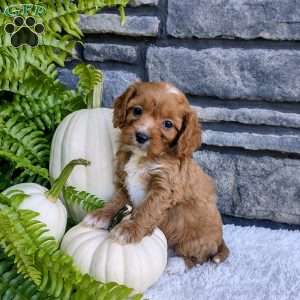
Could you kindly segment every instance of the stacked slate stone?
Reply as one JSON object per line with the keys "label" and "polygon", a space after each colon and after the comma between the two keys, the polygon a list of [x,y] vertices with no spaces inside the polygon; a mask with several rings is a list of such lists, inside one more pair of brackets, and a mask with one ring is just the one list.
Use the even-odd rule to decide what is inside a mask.
{"label": "stacked slate stone", "polygon": [[[296,224],[300,224],[300,41],[300,2],[296,0],[217,0],[134,0],[126,11],[127,17],[125,25],[121,27],[118,15],[111,11],[103,12],[94,16],[81,16],[81,27],[85,35],[85,47],[81,54],[85,60],[105,70],[105,106],[111,106],[112,100],[123,91],[132,82],[138,79],[156,81],[162,80],[172,82],[186,93],[197,111],[203,123],[203,146],[194,156],[208,173],[216,178],[219,197],[219,205],[222,212],[229,215],[265,219]],[[67,81],[73,80],[68,76]]]}

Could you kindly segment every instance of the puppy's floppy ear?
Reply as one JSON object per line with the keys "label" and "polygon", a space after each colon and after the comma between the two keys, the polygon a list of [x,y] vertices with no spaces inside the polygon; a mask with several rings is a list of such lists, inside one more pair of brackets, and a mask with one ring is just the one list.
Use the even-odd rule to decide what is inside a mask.
{"label": "puppy's floppy ear", "polygon": [[125,125],[126,119],[127,107],[129,100],[135,96],[136,92],[136,88],[135,84],[133,84],[120,96],[116,99],[115,100],[113,106],[114,111],[113,114],[113,124],[115,128],[123,128]]}
{"label": "puppy's floppy ear", "polygon": [[176,152],[177,156],[181,159],[192,156],[192,153],[200,146],[201,142],[201,126],[198,120],[197,114],[194,111],[190,110],[184,115],[182,128],[181,131],[179,138],[177,142]]}

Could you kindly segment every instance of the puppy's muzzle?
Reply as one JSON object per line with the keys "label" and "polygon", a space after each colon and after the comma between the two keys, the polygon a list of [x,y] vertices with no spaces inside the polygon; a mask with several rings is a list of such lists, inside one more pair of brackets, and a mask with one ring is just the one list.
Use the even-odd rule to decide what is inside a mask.
{"label": "puppy's muzzle", "polygon": [[139,144],[143,144],[147,142],[149,140],[149,136],[146,134],[142,132],[136,132],[136,140]]}

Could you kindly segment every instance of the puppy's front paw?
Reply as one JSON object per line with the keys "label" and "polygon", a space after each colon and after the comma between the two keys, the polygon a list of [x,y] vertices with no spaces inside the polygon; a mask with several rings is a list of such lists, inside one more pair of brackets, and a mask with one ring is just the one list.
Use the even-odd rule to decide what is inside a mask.
{"label": "puppy's front paw", "polygon": [[142,232],[133,220],[123,220],[122,222],[113,228],[110,234],[112,239],[116,241],[121,244],[134,243],[136,243],[142,240],[144,236]]}
{"label": "puppy's front paw", "polygon": [[108,227],[110,223],[110,218],[103,215],[104,214],[100,211],[94,211],[96,212],[87,215],[83,220],[83,224],[100,229],[108,229]]}

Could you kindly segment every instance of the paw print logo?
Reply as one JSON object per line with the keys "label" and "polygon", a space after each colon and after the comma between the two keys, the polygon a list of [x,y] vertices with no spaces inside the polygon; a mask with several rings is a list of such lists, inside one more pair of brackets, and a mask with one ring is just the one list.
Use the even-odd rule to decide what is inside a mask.
{"label": "paw print logo", "polygon": [[44,32],[44,25],[40,23],[36,23],[35,19],[31,16],[28,16],[25,20],[22,16],[17,16],[16,18],[15,16],[13,23],[9,23],[4,27],[5,31],[11,35],[11,43],[14,47],[18,47],[22,45],[27,45],[33,47],[37,46],[38,44],[38,34],[40,34]]}

